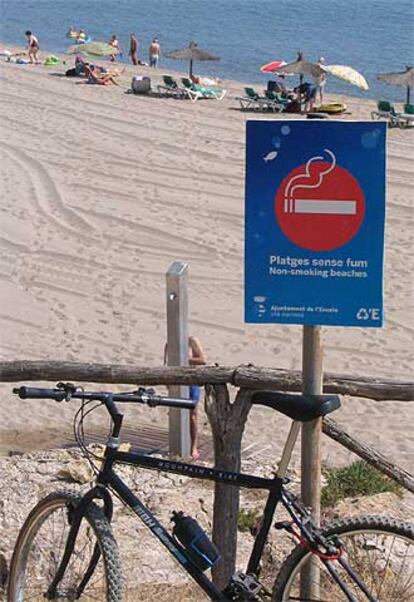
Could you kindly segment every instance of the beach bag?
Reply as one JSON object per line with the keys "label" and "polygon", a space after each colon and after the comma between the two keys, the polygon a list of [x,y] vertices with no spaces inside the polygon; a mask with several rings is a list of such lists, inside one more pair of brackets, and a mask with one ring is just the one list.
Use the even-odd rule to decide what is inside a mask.
{"label": "beach bag", "polygon": [[148,94],[151,89],[151,81],[149,77],[137,76],[133,76],[131,83],[131,89],[134,94]]}
{"label": "beach bag", "polygon": [[71,68],[67,70],[66,69],[65,75],[68,77],[73,77],[77,76],[77,73],[76,68]]}

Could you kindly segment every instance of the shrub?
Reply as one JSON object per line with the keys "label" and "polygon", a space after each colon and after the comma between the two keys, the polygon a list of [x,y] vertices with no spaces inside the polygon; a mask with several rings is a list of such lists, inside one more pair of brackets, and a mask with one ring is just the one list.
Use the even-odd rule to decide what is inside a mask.
{"label": "shrub", "polygon": [[244,532],[248,531],[252,532],[257,523],[257,519],[258,515],[256,510],[246,510],[241,508],[238,514],[238,527],[239,531]]}
{"label": "shrub", "polygon": [[347,497],[352,497],[372,495],[384,492],[392,492],[400,496],[402,495],[402,488],[393,481],[385,476],[370,465],[363,461],[356,461],[346,467],[322,470],[327,482],[322,489],[321,494],[321,503],[322,507],[331,507],[336,505],[338,501]]}

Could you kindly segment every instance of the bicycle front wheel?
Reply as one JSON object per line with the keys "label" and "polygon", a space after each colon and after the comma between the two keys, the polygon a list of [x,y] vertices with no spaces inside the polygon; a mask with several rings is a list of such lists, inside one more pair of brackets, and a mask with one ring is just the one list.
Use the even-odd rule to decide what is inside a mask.
{"label": "bicycle front wheel", "polygon": [[[383,517],[368,516],[335,522],[323,531],[324,536],[337,535],[343,546],[342,557],[362,581],[375,602],[414,602],[414,530],[413,525]],[[348,596],[335,581],[324,564],[318,558],[317,563],[319,570],[319,594],[313,593],[311,597],[301,598],[300,581],[300,572],[309,562],[317,557],[301,546],[297,546],[283,564],[273,589],[272,602],[312,601],[313,602],[347,602],[351,600],[358,602],[367,602],[368,598],[342,565],[337,561],[330,561],[330,565],[335,569],[342,583],[352,597]]]}
{"label": "bicycle front wheel", "polygon": [[[59,565],[64,551],[71,520],[71,513],[81,498],[71,492],[55,492],[47,496],[36,505],[27,518],[19,534],[11,561],[8,591],[8,602],[43,602],[47,599],[55,601],[81,600],[83,602],[122,602],[122,582],[118,549],[109,523],[102,510],[94,503],[90,504],[81,523],[75,546],[64,575],[58,586],[56,596],[48,599],[45,595]],[[80,597],[78,588],[88,568],[96,543],[99,545],[100,557],[93,573]]]}

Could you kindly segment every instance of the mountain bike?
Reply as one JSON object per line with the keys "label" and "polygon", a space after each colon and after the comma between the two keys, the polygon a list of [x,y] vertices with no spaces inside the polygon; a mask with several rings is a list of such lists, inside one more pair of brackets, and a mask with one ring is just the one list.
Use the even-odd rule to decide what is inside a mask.
{"label": "mountain bike", "polygon": [[[132,510],[210,599],[220,601],[242,601],[363,602],[405,602],[414,600],[414,526],[381,516],[362,517],[339,521],[321,529],[312,522],[310,512],[287,487],[286,471],[302,423],[332,412],[341,405],[336,395],[315,396],[259,391],[252,395],[252,404],[261,404],[283,413],[293,420],[276,474],[267,478],[157,457],[149,454],[119,450],[123,416],[118,407],[118,403],[141,403],[151,407],[162,406],[189,409],[195,408],[195,401],[159,396],[155,391],[143,388],[127,393],[91,392],[69,383],[58,383],[54,389],[22,387],[13,390],[21,399],[52,399],[59,402],[79,399],[81,403],[74,420],[74,431],[79,447],[92,464],[96,473],[95,485],[83,495],[65,491],[50,493],[33,508],[19,533],[11,561],[8,591],[8,602],[82,600],[80,601],[122,602],[124,586],[117,544],[112,531],[113,494]],[[205,573],[220,560],[220,553],[196,521],[180,512],[172,512],[173,529],[167,530],[115,472],[118,463],[251,489],[268,490],[268,496],[246,570],[235,574],[222,590]],[[287,531],[299,544],[282,564],[271,591],[260,582],[261,558],[278,503],[283,506],[291,519],[274,523],[275,529]],[[103,455],[97,464],[85,444],[84,423],[86,416],[103,405],[111,417],[111,428]],[[316,582],[301,583],[301,571],[310,564],[317,565]]]}

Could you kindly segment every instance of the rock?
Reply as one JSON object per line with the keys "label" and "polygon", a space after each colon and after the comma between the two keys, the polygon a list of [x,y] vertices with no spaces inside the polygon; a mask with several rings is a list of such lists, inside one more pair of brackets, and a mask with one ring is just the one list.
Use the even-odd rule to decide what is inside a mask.
{"label": "rock", "polygon": [[82,458],[83,459],[74,460],[70,461],[65,467],[61,469],[57,472],[56,477],[61,480],[83,484],[90,482],[94,478],[94,473],[88,461]]}

